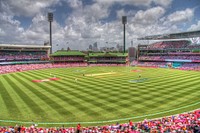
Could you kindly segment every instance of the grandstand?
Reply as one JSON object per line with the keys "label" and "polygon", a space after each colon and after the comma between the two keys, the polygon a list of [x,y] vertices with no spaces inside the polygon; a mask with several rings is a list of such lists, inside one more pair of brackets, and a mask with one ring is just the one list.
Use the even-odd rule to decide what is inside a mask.
{"label": "grandstand", "polygon": [[50,46],[46,46],[30,45],[24,45],[6,44],[1,44],[0,47],[0,65],[7,65],[24,64],[43,63],[47,63],[49,59],[49,52]]}
{"label": "grandstand", "polygon": [[139,61],[138,65],[141,66],[149,66],[166,67],[170,67],[182,69],[188,68],[186,69],[198,69],[200,65],[200,45],[192,45],[190,41],[186,40],[176,40],[174,41],[164,41],[158,42],[148,45],[139,45],[138,48],[138,61]]}

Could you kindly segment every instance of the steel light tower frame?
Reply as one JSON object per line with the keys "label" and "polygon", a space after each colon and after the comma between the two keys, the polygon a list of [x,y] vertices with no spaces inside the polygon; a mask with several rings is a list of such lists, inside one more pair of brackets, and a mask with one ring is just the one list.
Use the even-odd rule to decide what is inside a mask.
{"label": "steel light tower frame", "polygon": [[50,42],[49,40],[51,48],[50,50],[50,54],[52,54],[52,27],[53,17],[53,13],[49,12],[48,15],[48,19],[50,26],[49,24],[50,28],[49,26],[50,30],[50,34],[49,32],[50,36]]}
{"label": "steel light tower frame", "polygon": [[125,36],[125,31],[126,27],[125,26],[127,23],[127,16],[122,16],[122,22],[124,29],[124,34],[123,38],[124,44],[124,48],[123,53],[125,53],[125,41],[126,43]]}

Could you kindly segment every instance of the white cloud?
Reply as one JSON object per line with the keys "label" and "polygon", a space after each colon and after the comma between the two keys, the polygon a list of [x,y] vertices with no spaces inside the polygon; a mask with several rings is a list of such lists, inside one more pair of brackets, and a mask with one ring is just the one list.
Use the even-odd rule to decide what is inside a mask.
{"label": "white cloud", "polygon": [[[94,40],[98,40],[100,44],[104,46],[106,41],[107,42],[115,44],[113,42],[117,43],[122,44],[123,38],[123,27],[121,23],[121,16],[123,15],[127,15],[130,22],[127,26],[127,44],[129,45],[131,40],[136,37],[138,37],[142,35],[146,35],[147,33],[152,33],[154,31],[159,31],[159,29],[164,30],[173,29],[167,27],[161,26],[161,28],[159,28],[160,26],[155,24],[156,21],[159,21],[160,17],[161,17],[165,14],[165,10],[164,8],[159,6],[148,9],[145,11],[135,12],[137,11],[129,11],[127,12],[123,9],[116,11],[117,15],[119,19],[113,21],[109,23],[99,23],[99,20],[103,18],[107,18],[109,15],[109,7],[108,5],[104,5],[105,3],[99,1],[99,2],[91,4],[93,5],[88,5],[83,8],[74,10],[70,17],[67,18],[66,22],[67,26],[65,28],[65,34],[66,38],[73,40],[76,40],[73,38],[79,38],[79,39],[83,45],[84,46],[91,44],[92,43],[86,39]],[[148,28],[148,32],[145,30],[147,25],[149,25]],[[144,20],[144,24],[140,22]],[[138,24],[138,26],[136,26],[136,21]],[[157,28],[152,28],[152,27],[156,27]],[[133,15],[136,14],[135,16]],[[132,17],[133,19],[130,18]],[[133,27],[135,28],[130,28]]]}
{"label": "white cloud", "polygon": [[54,5],[60,1],[58,0],[2,0],[0,4],[1,9],[0,10],[2,10],[6,12],[8,12],[13,15],[20,16],[26,16],[30,17],[36,15],[36,14],[41,12],[46,8],[52,6],[50,5]]}
{"label": "white cloud", "polygon": [[165,9],[161,7],[155,7],[151,8],[145,11],[139,10],[141,11],[138,11],[133,19],[134,23],[139,24],[143,24],[147,25],[151,24],[156,23],[157,20],[164,15],[165,11]]}
{"label": "white cloud", "polygon": [[0,28],[0,36],[5,36],[5,32]]}
{"label": "white cloud", "polygon": [[19,26],[20,24],[20,22],[16,20],[13,19],[13,16],[9,15],[5,13],[0,13],[0,17],[1,15],[0,20],[1,20],[0,23],[3,24],[7,23],[8,24]]}
{"label": "white cloud", "polygon": [[77,30],[72,27],[74,26],[66,26],[64,29],[65,33],[66,34],[64,34],[67,39],[69,39],[73,40],[81,37],[81,36],[80,32],[77,32],[81,30]]}
{"label": "white cloud", "polygon": [[65,24],[66,22],[65,31],[66,31],[65,36],[71,38],[85,38],[83,39],[90,38],[100,38],[101,36],[101,32],[103,31],[101,25],[100,20],[108,17],[110,12],[109,9],[110,8],[106,5],[101,4],[97,3],[93,3],[92,5],[87,5],[83,7],[85,8],[79,8],[75,10],[73,10],[73,13],[66,19]]}
{"label": "white cloud", "polygon": [[126,13],[124,9],[123,9],[116,11],[117,15],[117,18],[123,18],[121,17],[126,15]]}
{"label": "white cloud", "polygon": [[0,24],[1,34],[0,41],[3,42],[4,42],[4,40],[12,42],[15,40],[19,40],[18,41],[20,40],[18,36],[22,34],[24,30],[21,26],[20,28],[20,23],[19,21],[14,19],[13,16],[9,15],[5,13],[0,13]]}
{"label": "white cloud", "polygon": [[180,23],[191,20],[193,18],[194,14],[194,9],[187,8],[187,9],[181,11],[177,11],[171,14],[167,17],[168,22],[170,23],[177,24],[175,23]]}
{"label": "white cloud", "polygon": [[152,3],[153,3],[160,6],[166,7],[170,6],[173,0],[94,0],[95,2],[103,4],[108,4],[110,6],[116,3],[119,3],[123,5],[128,5],[141,6],[150,7]]}
{"label": "white cloud", "polygon": [[153,0],[94,0],[95,2],[100,3],[101,3],[109,5],[113,5],[115,3],[119,3],[123,5],[128,5],[143,6],[150,6],[150,5],[152,1]]}
{"label": "white cloud", "polygon": [[86,16],[86,19],[90,19],[89,20],[97,22],[99,19],[107,18],[108,17],[110,12],[109,7],[108,5],[98,4],[99,3],[95,3],[89,6],[86,6],[83,10],[83,15]]}
{"label": "white cloud", "polygon": [[70,7],[74,8],[78,8],[82,7],[82,1],[80,0],[67,0],[67,4],[68,3]]}
{"label": "white cloud", "polygon": [[192,31],[199,30],[200,28],[200,20],[196,23],[198,24],[195,24],[191,25],[188,29],[188,31]]}
{"label": "white cloud", "polygon": [[91,26],[82,30],[81,33],[81,37],[84,38],[101,38],[101,33],[102,31],[99,25],[93,24],[93,26]]}
{"label": "white cloud", "polygon": [[122,19],[122,16],[127,16],[129,19],[129,17],[133,17],[137,12],[135,10],[126,12],[124,9],[121,9],[116,11],[117,17],[118,19]]}
{"label": "white cloud", "polygon": [[42,41],[49,39],[47,38],[48,34],[49,28],[46,17],[45,16],[41,14],[37,14],[34,18],[33,16],[32,23],[26,30],[23,34],[23,37],[27,40],[31,40],[33,42],[37,42],[37,43],[41,42],[39,43],[44,42]]}
{"label": "white cloud", "polygon": [[[45,15],[41,14],[37,14],[32,20],[32,24],[29,27],[24,33],[23,31],[23,37],[26,41],[31,40],[32,43],[40,43],[40,44],[47,40],[49,40],[49,24],[47,23],[47,19]],[[53,40],[58,41],[56,40],[64,39],[64,33],[65,33],[63,28],[55,21],[57,20],[53,21],[52,26],[52,32]]]}
{"label": "white cloud", "polygon": [[[31,0],[19,0],[16,2],[13,0],[6,0],[1,3],[0,12],[0,42],[3,42],[5,39],[9,43],[13,42],[22,43],[43,44],[43,42],[49,40],[49,25],[45,14],[50,6],[55,6],[59,3],[67,3],[73,9],[70,13],[66,15],[65,22],[63,25],[59,24],[55,18],[52,24],[53,38],[54,50],[64,48],[65,50],[68,46],[73,49],[87,49],[90,43],[98,42],[98,47],[105,46],[107,41],[109,46],[118,44],[123,44],[123,26],[121,22],[121,17],[124,15],[128,16],[128,23],[126,26],[126,39],[127,47],[130,46],[131,39],[132,41],[133,39],[136,46],[139,42],[135,41],[137,37],[148,35],[157,34],[161,34],[179,31],[178,24],[189,20],[193,18],[194,14],[194,9],[186,9],[182,11],[177,11],[167,16],[166,15],[168,7],[172,4],[172,0],[100,0],[93,0],[93,3],[87,5],[83,5],[83,1],[79,0],[35,0],[33,4]],[[111,14],[111,6],[116,3],[123,6],[127,5],[132,6],[130,5],[138,6],[142,6],[142,10],[130,10],[128,11],[124,8],[119,8],[119,10],[115,10],[117,19],[114,19],[107,21]],[[22,23],[13,16],[29,16],[32,21],[30,25],[25,29],[22,27]],[[190,29],[200,29],[200,22],[191,26]],[[32,4],[31,8],[29,5],[26,6],[27,3]],[[19,6],[21,1],[23,6]],[[152,7],[155,3],[157,6]]]}
{"label": "white cloud", "polygon": [[166,7],[170,6],[173,0],[153,0],[154,3],[161,6]]}

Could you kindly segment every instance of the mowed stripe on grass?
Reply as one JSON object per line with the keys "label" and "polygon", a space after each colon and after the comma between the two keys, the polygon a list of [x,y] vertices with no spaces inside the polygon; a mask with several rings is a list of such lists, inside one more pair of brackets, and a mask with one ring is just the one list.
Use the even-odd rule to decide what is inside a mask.
{"label": "mowed stripe on grass", "polygon": [[[128,67],[85,67],[81,68],[69,68],[49,69],[30,71],[18,73],[3,75],[0,76],[1,80],[0,85],[1,99],[4,100],[0,102],[6,104],[2,110],[5,114],[0,114],[0,118],[27,121],[34,120],[40,122],[64,122],[95,121],[109,120],[118,119],[136,116],[140,116],[169,110],[189,105],[200,101],[199,95],[200,91],[200,72],[191,72],[167,69],[144,68]],[[159,115],[155,116],[170,115],[175,113],[179,113],[200,107],[200,105],[195,106]],[[41,79],[47,79],[56,76],[62,80],[37,83],[33,83],[32,80]],[[104,73],[114,73],[113,76],[110,74],[101,78],[87,76],[83,76],[83,74],[92,74],[101,75]],[[138,80],[139,73],[142,78],[146,78],[145,82],[131,83],[130,80]],[[18,113],[15,115],[10,115],[15,109]],[[131,72],[131,70],[140,70],[140,72]],[[22,101],[18,103],[14,100]],[[14,95],[18,96],[16,97],[10,97]]]}

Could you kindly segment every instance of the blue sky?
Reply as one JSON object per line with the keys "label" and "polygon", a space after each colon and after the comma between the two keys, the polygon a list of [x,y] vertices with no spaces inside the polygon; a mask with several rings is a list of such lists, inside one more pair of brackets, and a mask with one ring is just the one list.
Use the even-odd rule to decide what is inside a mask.
{"label": "blue sky", "polygon": [[70,47],[72,49],[87,49],[90,44],[97,42],[99,47],[107,45],[110,46],[115,46],[123,43],[123,27],[121,21],[121,17],[126,14],[128,21],[126,28],[126,43],[127,47],[130,46],[132,40],[135,47],[139,43],[148,43],[144,41],[137,41],[136,38],[147,35],[162,34],[195,30],[200,30],[200,0],[0,0],[0,44],[34,44],[41,45],[49,40],[49,24],[47,20],[47,12],[54,12],[54,20],[52,24],[53,32],[53,50]]}

